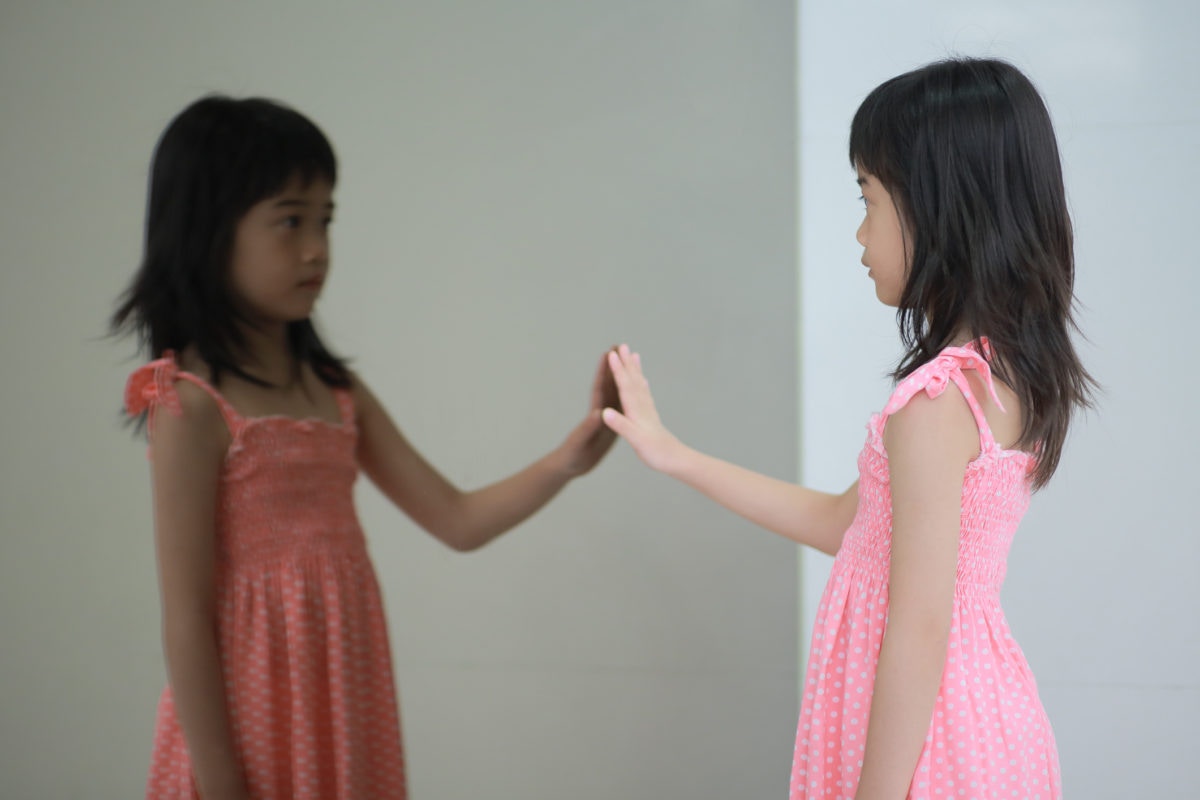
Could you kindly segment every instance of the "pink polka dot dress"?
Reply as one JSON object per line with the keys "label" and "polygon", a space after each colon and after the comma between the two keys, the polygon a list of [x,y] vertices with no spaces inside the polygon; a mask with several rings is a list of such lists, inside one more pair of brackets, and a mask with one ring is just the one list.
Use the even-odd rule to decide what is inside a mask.
{"label": "pink polka dot dress", "polygon": [[976,346],[946,349],[899,384],[884,409],[870,420],[867,442],[859,457],[859,508],[839,550],[817,612],[804,687],[791,782],[791,800],[852,800],[860,777],[877,662],[888,614],[888,580],[892,525],[889,468],[882,437],[885,421],[921,390],[936,398],[952,383],[964,394],[979,427],[981,454],[966,470],[962,491],[960,539],[952,618],[943,675],[926,738],[907,797],[911,800],[947,800],[954,798],[1021,800],[1056,800],[1062,796],[1056,743],[1028,664],[1011,634],[999,600],[1011,540],[1029,504],[1032,456],[999,447],[962,371],[977,370],[995,398],[990,369]]}
{"label": "pink polka dot dress", "polygon": [[[181,413],[174,382],[186,379],[210,394],[218,404],[233,437],[220,474],[217,503],[217,636],[236,748],[241,755],[250,795],[255,800],[400,800],[406,796],[402,749],[389,648],[380,593],[352,502],[352,488],[357,476],[355,411],[349,391],[335,390],[341,414],[340,424],[280,417],[242,418],[210,384],[179,369],[170,354],[135,371],[126,387],[126,409],[135,414],[165,406],[170,413]],[[186,745],[169,686],[161,696],[146,794],[149,800],[192,800],[198,797]]]}

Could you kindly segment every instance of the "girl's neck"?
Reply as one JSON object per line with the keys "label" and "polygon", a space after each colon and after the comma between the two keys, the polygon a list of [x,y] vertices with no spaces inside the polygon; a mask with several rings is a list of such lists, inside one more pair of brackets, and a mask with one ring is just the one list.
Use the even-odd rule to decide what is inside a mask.
{"label": "girl's neck", "polygon": [[964,347],[970,344],[978,341],[977,337],[972,336],[969,330],[960,329],[948,338],[948,346],[959,347]]}
{"label": "girl's neck", "polygon": [[244,344],[244,351],[247,361],[241,366],[247,373],[276,387],[285,388],[295,383],[299,376],[299,366],[289,346],[287,325],[281,323],[267,326],[244,326],[241,331]]}

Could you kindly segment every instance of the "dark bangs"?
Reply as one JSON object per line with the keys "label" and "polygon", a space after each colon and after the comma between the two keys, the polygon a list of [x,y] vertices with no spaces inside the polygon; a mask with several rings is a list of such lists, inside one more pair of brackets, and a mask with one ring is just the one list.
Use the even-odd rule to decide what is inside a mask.
{"label": "dark bangs", "polygon": [[303,115],[266,99],[252,98],[239,101],[213,97],[199,102],[232,102],[234,106],[214,128],[207,146],[212,148],[210,154],[217,159],[229,158],[229,171],[223,176],[236,196],[231,199],[239,217],[255,204],[282,191],[288,182],[298,177],[305,187],[318,178],[335,186],[337,179],[337,162],[330,143],[321,131]]}
{"label": "dark bangs", "polygon": [[[852,168],[858,168],[876,177],[893,196],[893,202],[901,202],[905,192],[907,171],[900,166],[908,158],[902,154],[912,153],[912,141],[915,137],[915,121],[912,117],[918,106],[910,100],[913,89],[911,75],[902,75],[888,81],[874,89],[861,104],[852,120],[849,145],[849,157]],[[906,209],[901,209],[901,217],[907,221]]]}

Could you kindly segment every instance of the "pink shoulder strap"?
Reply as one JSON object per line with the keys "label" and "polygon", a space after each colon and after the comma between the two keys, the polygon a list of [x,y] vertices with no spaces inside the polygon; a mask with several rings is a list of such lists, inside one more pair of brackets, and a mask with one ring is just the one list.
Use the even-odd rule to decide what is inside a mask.
{"label": "pink shoulder strap", "polygon": [[[951,381],[958,387],[969,405],[980,432],[981,453],[999,448],[979,402],[974,395],[964,374],[964,369],[973,369],[981,375],[990,395],[1000,410],[1005,410],[997,395],[989,364],[971,342],[965,347],[946,347],[932,360],[924,364],[898,384],[882,413],[885,418],[899,411],[917,392],[924,391],[931,399],[940,396]],[[981,345],[986,353],[988,347],[987,339],[981,339]]]}
{"label": "pink shoulder strap", "polygon": [[208,383],[194,374],[180,370],[174,351],[168,350],[159,358],[144,365],[132,373],[127,382],[124,395],[125,412],[134,416],[144,413],[149,415],[149,428],[153,429],[153,417],[158,407],[162,406],[177,417],[183,411],[174,385],[177,380],[186,380],[202,389],[213,398],[232,433],[236,434],[241,427],[242,418],[219,392]]}
{"label": "pink shoulder strap", "polygon": [[334,388],[333,392],[339,409],[339,413],[342,424],[347,427],[351,427],[355,422],[355,418],[354,405],[352,391],[347,388]]}

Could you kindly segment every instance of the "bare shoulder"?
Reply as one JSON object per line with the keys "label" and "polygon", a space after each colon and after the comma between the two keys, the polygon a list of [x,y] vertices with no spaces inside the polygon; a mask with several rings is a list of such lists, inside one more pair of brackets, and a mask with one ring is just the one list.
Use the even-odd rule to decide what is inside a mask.
{"label": "bare shoulder", "polygon": [[360,434],[360,447],[370,446],[374,440],[379,440],[395,428],[395,424],[391,419],[385,408],[358,373],[349,370],[350,390]]}
{"label": "bare shoulder", "polygon": [[940,541],[956,541],[958,517],[965,474],[969,463],[980,454],[979,436],[974,417],[964,395],[949,388],[933,399],[921,391],[890,418],[884,432],[884,445],[887,450],[894,526],[893,542],[920,542],[933,535]]}
{"label": "bare shoulder", "polygon": [[347,370],[347,376],[350,382],[349,390],[353,399],[356,409],[361,413],[379,405],[378,401],[360,374],[352,370]]}
{"label": "bare shoulder", "polygon": [[933,459],[964,464],[979,455],[979,439],[978,428],[969,406],[961,393],[948,389],[933,399],[924,392],[918,392],[904,406],[889,417],[883,435],[885,449],[891,461],[910,460],[927,463]]}
{"label": "bare shoulder", "polygon": [[202,388],[185,379],[180,379],[174,384],[179,403],[179,414],[168,408],[160,408],[154,416],[151,434],[151,446],[154,453],[166,448],[172,450],[179,449],[193,453],[200,458],[218,456],[224,453],[230,442],[230,435],[220,409],[214,398]]}

